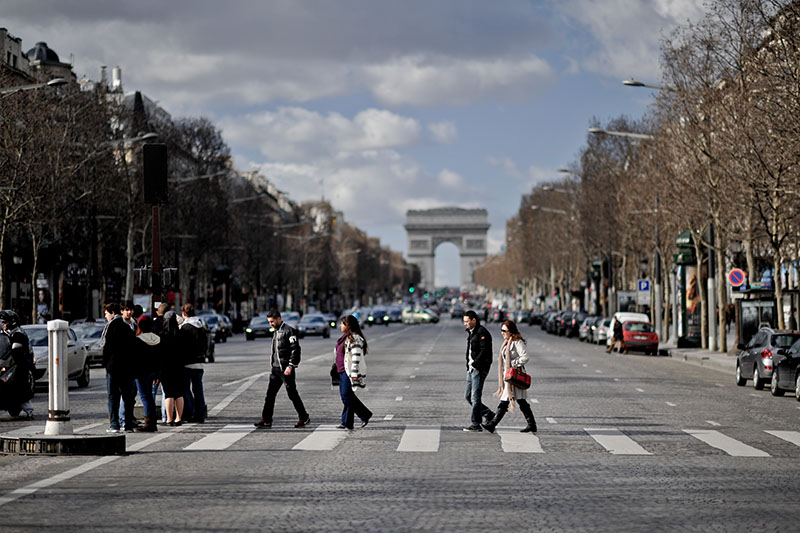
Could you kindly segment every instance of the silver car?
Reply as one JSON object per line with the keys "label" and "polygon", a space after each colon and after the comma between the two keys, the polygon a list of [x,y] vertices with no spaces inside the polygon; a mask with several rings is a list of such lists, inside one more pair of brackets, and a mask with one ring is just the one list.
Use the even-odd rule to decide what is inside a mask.
{"label": "silver car", "polygon": [[77,337],[83,341],[87,349],[89,362],[90,366],[102,366],[103,349],[105,341],[101,336],[105,326],[103,323],[96,323],[89,322],[80,324],[73,325],[72,330],[76,332]]}
{"label": "silver car", "polygon": [[[68,379],[77,381],[79,387],[84,388],[89,386],[90,376],[88,353],[86,346],[83,341],[78,338],[74,330],[70,327],[67,331],[67,345]],[[34,324],[21,326],[28,336],[34,353],[36,369],[36,383],[49,383],[48,338],[47,325]]]}

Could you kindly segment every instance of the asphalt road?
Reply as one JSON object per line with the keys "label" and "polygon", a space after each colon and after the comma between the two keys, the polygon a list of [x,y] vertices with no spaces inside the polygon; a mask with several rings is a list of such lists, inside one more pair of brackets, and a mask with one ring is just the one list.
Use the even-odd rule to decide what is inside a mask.
{"label": "asphalt road", "polygon": [[[800,405],[791,394],[781,398],[735,385],[733,376],[662,357],[607,354],[599,347],[547,335],[538,328],[522,327],[532,358],[533,385],[529,393],[540,430],[536,436],[518,434],[525,421],[519,411],[506,415],[497,434],[462,432],[469,423],[469,407],[464,399],[465,332],[459,320],[449,320],[437,325],[380,327],[366,330],[370,344],[368,390],[358,394],[375,414],[368,427],[351,431],[336,430],[342,405],[328,378],[334,339],[302,339],[303,359],[298,374],[299,390],[313,421],[308,428],[293,429],[297,417],[284,391],[278,397],[273,430],[255,430],[266,388],[267,339],[246,343],[241,336],[217,347],[217,362],[205,366],[206,399],[211,413],[206,423],[173,428],[161,426],[157,434],[127,434],[129,455],[109,457],[0,457],[0,530],[56,530],[287,531],[748,531],[797,530],[800,522]],[[107,427],[104,370],[94,368],[89,389],[70,389],[74,426],[86,433],[103,433]],[[0,433],[43,430],[47,394],[36,395],[37,421],[0,420]],[[484,403],[495,409],[496,362],[484,391]],[[491,324],[496,349],[500,345],[499,325]]]}

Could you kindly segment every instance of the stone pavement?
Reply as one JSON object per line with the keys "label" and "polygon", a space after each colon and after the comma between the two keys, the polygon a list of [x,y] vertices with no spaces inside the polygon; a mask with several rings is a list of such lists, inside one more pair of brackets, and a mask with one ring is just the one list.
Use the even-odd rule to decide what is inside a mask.
{"label": "stone pavement", "polygon": [[668,356],[694,365],[701,366],[728,373],[732,376],[735,374],[737,356],[739,351],[736,347],[735,333],[730,332],[727,336],[727,345],[729,349],[727,353],[721,353],[717,351],[687,348],[678,348],[673,345],[661,345],[659,352]]}

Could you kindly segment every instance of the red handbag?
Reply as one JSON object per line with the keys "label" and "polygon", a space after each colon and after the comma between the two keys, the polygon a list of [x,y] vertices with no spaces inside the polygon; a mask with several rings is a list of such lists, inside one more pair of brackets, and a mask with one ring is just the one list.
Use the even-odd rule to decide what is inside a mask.
{"label": "red handbag", "polygon": [[505,371],[504,381],[510,383],[515,387],[521,389],[528,389],[531,384],[531,376],[523,371],[525,370],[514,368],[510,368]]}

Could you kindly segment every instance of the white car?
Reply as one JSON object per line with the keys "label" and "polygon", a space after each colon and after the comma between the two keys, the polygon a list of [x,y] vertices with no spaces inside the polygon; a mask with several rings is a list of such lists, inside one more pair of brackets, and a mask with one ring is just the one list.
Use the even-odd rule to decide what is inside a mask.
{"label": "white car", "polygon": [[[79,387],[84,388],[89,386],[90,378],[88,351],[83,341],[77,338],[75,331],[70,328],[67,332],[67,345],[68,379],[77,381]],[[22,328],[29,338],[30,345],[34,352],[36,371],[35,375],[36,383],[49,383],[48,342],[48,333],[46,325],[34,324],[36,325],[23,325]]]}

